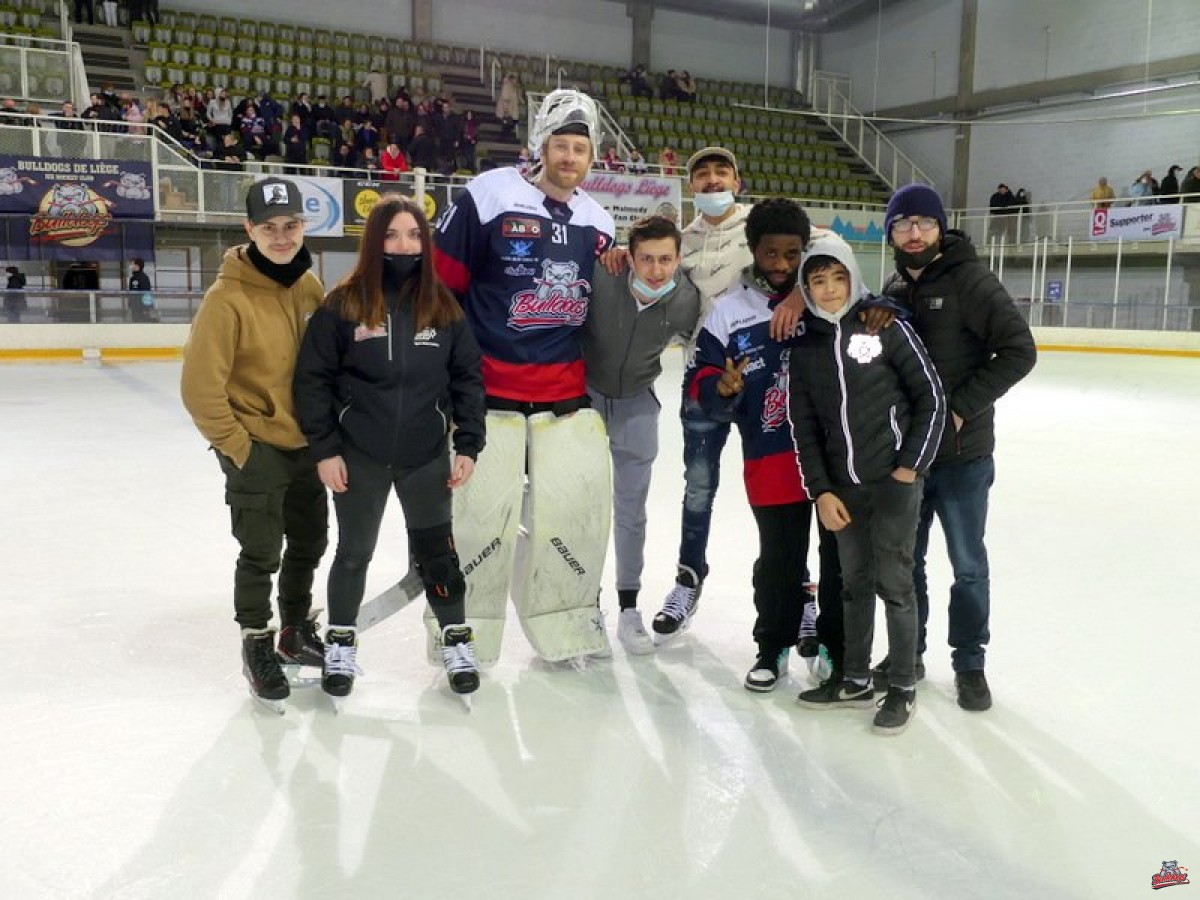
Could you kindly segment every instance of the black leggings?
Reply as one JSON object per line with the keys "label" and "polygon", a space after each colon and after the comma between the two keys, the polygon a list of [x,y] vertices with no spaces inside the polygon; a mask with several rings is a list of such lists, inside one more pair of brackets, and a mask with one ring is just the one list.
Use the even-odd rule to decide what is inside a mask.
{"label": "black leggings", "polygon": [[450,457],[447,452],[416,468],[394,468],[380,463],[349,446],[343,452],[348,474],[348,490],[333,497],[339,529],[339,541],[328,580],[329,626],[355,626],[365,587],[366,573],[376,547],[383,514],[390,493],[394,490],[401,503],[407,527],[411,560],[421,574],[432,609],[441,625],[461,623],[464,619],[465,584],[454,548],[451,527]]}

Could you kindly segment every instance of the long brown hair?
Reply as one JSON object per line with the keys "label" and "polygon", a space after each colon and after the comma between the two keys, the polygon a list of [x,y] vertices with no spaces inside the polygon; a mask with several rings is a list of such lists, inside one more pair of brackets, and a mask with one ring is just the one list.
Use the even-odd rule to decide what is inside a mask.
{"label": "long brown hair", "polygon": [[383,325],[387,316],[387,303],[383,291],[383,248],[389,224],[398,213],[406,212],[412,215],[420,231],[421,259],[419,275],[406,283],[402,289],[400,302],[413,304],[415,329],[443,328],[464,316],[456,299],[436,275],[433,264],[433,248],[428,222],[419,204],[412,199],[393,193],[382,196],[371,211],[365,224],[354,269],[342,279],[326,299],[325,305],[333,307],[340,302],[341,318],[373,328]]}

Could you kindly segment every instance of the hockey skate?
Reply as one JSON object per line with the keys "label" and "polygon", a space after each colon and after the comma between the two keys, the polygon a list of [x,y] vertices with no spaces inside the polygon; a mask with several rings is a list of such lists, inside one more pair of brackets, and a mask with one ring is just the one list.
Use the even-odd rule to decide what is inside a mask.
{"label": "hockey skate", "polygon": [[653,619],[652,628],[657,636],[657,642],[661,644],[682,634],[688,629],[698,607],[698,603],[703,584],[694,571],[686,566],[679,566],[676,583],[665,599],[663,608]]}
{"label": "hockey skate", "polygon": [[471,694],[478,689],[480,681],[475,657],[472,628],[464,624],[446,625],[442,630],[441,643],[442,657],[451,690],[461,699],[468,711],[472,709]]}
{"label": "hockey skate", "polygon": [[242,633],[242,649],[243,673],[247,680],[251,697],[266,709],[282,716],[285,710],[283,701],[290,696],[290,688],[275,651],[275,631],[269,628],[255,629],[243,628]]}
{"label": "hockey skate", "polygon": [[344,700],[352,691],[355,677],[361,675],[362,671],[356,662],[357,636],[356,629],[352,627],[330,628],[327,633],[324,648],[321,685],[324,691],[332,701],[335,713],[341,713]]}
{"label": "hockey skate", "polygon": [[797,649],[800,657],[804,659],[811,673],[814,666],[813,660],[819,655],[819,641],[817,633],[817,584],[808,582],[803,585],[802,598],[803,602],[802,613]]}

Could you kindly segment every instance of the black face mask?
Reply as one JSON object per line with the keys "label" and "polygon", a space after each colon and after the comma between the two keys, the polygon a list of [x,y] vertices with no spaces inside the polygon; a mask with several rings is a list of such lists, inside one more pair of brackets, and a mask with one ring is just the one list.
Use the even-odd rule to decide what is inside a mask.
{"label": "black face mask", "polygon": [[422,254],[385,254],[383,256],[383,273],[384,283],[398,285],[402,284],[420,271]]}
{"label": "black face mask", "polygon": [[894,246],[894,259],[901,266],[907,269],[923,269],[927,266],[941,253],[940,242],[917,253],[909,253],[898,246]]}

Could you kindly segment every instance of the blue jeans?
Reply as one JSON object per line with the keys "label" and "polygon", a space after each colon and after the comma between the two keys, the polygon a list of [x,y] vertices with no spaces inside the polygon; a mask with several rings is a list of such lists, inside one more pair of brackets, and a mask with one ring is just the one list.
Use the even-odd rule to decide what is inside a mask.
{"label": "blue jeans", "polygon": [[984,543],[989,491],[996,473],[991,455],[962,464],[936,465],[927,473],[916,536],[913,576],[916,591],[920,631],[917,653],[925,653],[929,600],[925,561],[934,514],[940,520],[954,577],[950,593],[948,641],[952,648],[952,665],[955,672],[984,669],[985,645],[989,642],[990,576],[986,548]]}
{"label": "blue jeans", "polygon": [[707,574],[706,550],[711,526],[712,509],[720,478],[720,461],[722,452],[730,432],[731,424],[712,420],[697,403],[685,397],[681,410],[684,439],[685,494],[683,500],[679,565],[690,567],[701,581]]}

